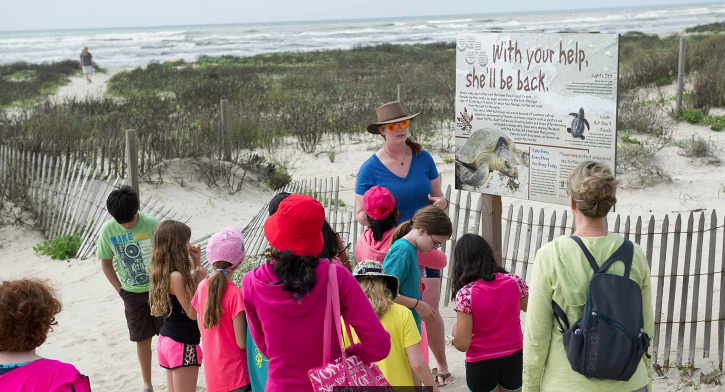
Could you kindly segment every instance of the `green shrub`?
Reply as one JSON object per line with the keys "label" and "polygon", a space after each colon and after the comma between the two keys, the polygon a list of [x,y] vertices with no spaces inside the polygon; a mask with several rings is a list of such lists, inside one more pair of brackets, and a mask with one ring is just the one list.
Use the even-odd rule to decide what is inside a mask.
{"label": "green shrub", "polygon": [[630,136],[630,132],[628,129],[623,136],[622,134],[621,140],[625,143],[636,144],[640,144],[640,141],[637,139]]}
{"label": "green shrub", "polygon": [[710,140],[706,139],[702,137],[693,135],[690,141],[686,143],[685,152],[684,156],[692,157],[701,158],[715,155],[716,145]]}
{"label": "green shrub", "polygon": [[669,76],[662,76],[656,80],[656,84],[658,87],[662,87],[671,85],[673,82],[672,78]]}
{"label": "green shrub", "polygon": [[680,117],[687,122],[691,124],[697,124],[701,122],[704,117],[704,112],[700,109],[683,109],[680,114]]}
{"label": "green shrub", "polygon": [[44,255],[48,255],[55,260],[66,260],[75,256],[81,244],[81,240],[80,236],[74,235],[70,235],[62,237],[58,237],[50,241],[45,241],[34,246],[33,249],[37,254]]}
{"label": "green shrub", "polygon": [[725,127],[725,116],[719,116],[721,117],[714,121],[713,122],[711,126],[711,129],[715,131],[722,131]]}

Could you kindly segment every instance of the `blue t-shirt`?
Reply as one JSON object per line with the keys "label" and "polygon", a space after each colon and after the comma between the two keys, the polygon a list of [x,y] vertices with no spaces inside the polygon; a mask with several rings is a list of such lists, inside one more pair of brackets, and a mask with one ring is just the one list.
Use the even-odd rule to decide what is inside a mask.
{"label": "blue t-shirt", "polygon": [[[399,281],[399,294],[414,299],[421,300],[420,283],[420,270],[418,264],[417,248],[405,239],[401,238],[392,245],[386,255],[383,264],[383,268],[386,274],[396,276]],[[421,325],[421,320],[416,310],[411,309],[420,333]]]}
{"label": "blue t-shirt", "polygon": [[412,219],[416,211],[428,205],[428,194],[432,193],[431,181],[437,179],[439,175],[434,160],[426,150],[422,150],[420,154],[413,154],[408,174],[404,179],[390,172],[375,154],[362,164],[357,177],[355,193],[361,195],[374,186],[381,186],[387,188],[397,199],[400,214],[398,222]]}
{"label": "blue t-shirt", "polygon": [[251,335],[251,331],[249,327],[247,327],[246,342],[246,353],[248,370],[252,391],[264,391],[265,389],[268,376],[268,364],[269,360],[260,353]]}

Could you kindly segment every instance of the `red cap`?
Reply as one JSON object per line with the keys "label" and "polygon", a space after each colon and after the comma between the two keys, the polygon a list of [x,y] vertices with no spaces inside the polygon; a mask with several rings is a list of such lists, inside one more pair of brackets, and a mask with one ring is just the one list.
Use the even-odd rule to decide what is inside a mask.
{"label": "red cap", "polygon": [[281,202],[277,211],[265,221],[264,228],[265,236],[272,246],[281,251],[291,250],[296,256],[316,256],[321,253],[324,245],[322,230],[325,214],[324,207],[316,200],[310,196],[301,194],[292,194]]}
{"label": "red cap", "polygon": [[387,218],[393,211],[395,207],[395,199],[387,188],[380,186],[372,186],[364,195],[364,209],[367,216],[374,220],[381,220]]}

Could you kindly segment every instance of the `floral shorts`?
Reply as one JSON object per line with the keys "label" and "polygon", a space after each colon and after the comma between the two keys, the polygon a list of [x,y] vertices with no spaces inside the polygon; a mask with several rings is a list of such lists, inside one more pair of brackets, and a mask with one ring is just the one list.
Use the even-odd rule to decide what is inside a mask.
{"label": "floral shorts", "polygon": [[182,367],[193,366],[201,367],[203,355],[200,345],[189,344],[177,342],[166,336],[160,335],[157,344],[157,353],[160,366],[167,369],[174,369]]}

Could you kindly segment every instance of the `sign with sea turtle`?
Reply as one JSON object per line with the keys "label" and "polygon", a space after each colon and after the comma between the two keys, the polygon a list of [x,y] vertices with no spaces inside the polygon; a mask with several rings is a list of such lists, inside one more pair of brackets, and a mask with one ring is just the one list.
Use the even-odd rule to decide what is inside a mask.
{"label": "sign with sea turtle", "polygon": [[615,167],[619,36],[615,34],[589,34],[561,33],[557,34],[492,32],[488,33],[459,33],[456,54],[456,119],[455,183],[457,189],[559,204],[567,204],[566,179],[573,168],[583,160],[594,159]]}

